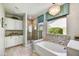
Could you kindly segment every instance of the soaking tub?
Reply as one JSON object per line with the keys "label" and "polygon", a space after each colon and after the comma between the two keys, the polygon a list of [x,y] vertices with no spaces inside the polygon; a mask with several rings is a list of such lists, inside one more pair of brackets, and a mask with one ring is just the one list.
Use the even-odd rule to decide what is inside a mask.
{"label": "soaking tub", "polygon": [[34,49],[37,54],[41,56],[66,56],[67,54],[67,50],[64,46],[54,43],[47,41],[40,41],[42,42],[38,42],[34,44]]}

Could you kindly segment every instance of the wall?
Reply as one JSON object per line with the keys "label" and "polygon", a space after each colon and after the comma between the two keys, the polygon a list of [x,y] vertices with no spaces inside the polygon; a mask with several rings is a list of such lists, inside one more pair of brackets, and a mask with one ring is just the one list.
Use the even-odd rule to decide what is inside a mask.
{"label": "wall", "polygon": [[4,17],[5,13],[4,15],[4,10],[1,4],[0,5],[0,56],[3,56],[4,54],[4,49],[5,51],[4,44],[4,29],[1,27],[2,17]]}
{"label": "wall", "polygon": [[79,4],[78,3],[74,4],[76,3],[71,3],[70,5],[70,9],[68,17],[67,15],[68,21],[67,19],[68,23],[67,21],[68,25],[67,26],[68,28],[68,33],[71,37],[71,39],[75,39],[74,38],[75,35],[79,35]]}
{"label": "wall", "polygon": [[23,30],[24,28],[23,33],[23,37],[24,35],[23,42],[25,47],[27,47],[27,28],[28,30],[27,21],[27,13],[25,13],[23,20]]}
{"label": "wall", "polygon": [[0,4],[0,19],[2,15],[3,17],[5,15],[4,10],[2,4]]}
{"label": "wall", "polygon": [[4,17],[5,14],[4,11],[2,4],[0,4],[0,29],[1,27],[1,22],[2,22],[1,18]]}

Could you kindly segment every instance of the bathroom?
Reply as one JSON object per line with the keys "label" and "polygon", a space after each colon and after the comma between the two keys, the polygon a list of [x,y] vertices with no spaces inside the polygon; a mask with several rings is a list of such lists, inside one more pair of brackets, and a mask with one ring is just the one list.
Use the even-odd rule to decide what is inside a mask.
{"label": "bathroom", "polygon": [[79,50],[78,45],[79,47],[79,40],[78,42],[79,37],[78,34],[79,36],[79,28],[78,23],[79,15],[78,17],[79,9],[78,11],[79,7],[78,8],[79,4],[79,3],[0,3],[0,20],[1,18],[0,24],[1,22],[0,29],[1,27],[0,32],[0,38],[1,36],[0,43],[1,43],[0,46],[1,46],[0,49],[0,56],[79,56]]}

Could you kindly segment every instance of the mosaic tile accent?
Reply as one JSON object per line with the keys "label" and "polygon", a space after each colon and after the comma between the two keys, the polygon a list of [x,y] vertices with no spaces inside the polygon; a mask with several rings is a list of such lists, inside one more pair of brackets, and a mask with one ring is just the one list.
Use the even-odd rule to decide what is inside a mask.
{"label": "mosaic tile accent", "polygon": [[64,35],[55,35],[47,34],[47,41],[49,41],[60,44],[66,46],[67,46],[68,43],[70,39],[70,36]]}

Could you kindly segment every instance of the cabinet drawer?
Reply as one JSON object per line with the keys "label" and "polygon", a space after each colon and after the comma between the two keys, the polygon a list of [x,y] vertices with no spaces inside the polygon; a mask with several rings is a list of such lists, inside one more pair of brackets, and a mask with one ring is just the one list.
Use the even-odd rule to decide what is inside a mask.
{"label": "cabinet drawer", "polygon": [[5,42],[5,46],[6,48],[11,47],[15,45],[15,41],[14,40],[15,38],[11,36],[10,37],[6,37]]}
{"label": "cabinet drawer", "polygon": [[22,21],[16,20],[14,21],[16,21],[15,24],[16,26],[14,27],[18,30],[22,30],[22,24],[23,26]]}
{"label": "cabinet drawer", "polygon": [[20,43],[23,43],[23,36],[19,36],[19,39]]}
{"label": "cabinet drawer", "polygon": [[20,20],[8,18],[6,18],[4,25],[5,29],[10,30],[22,30],[23,23],[22,25],[23,22]]}
{"label": "cabinet drawer", "polygon": [[5,48],[11,47],[14,46],[21,44],[23,44],[23,36],[9,36],[11,37],[6,37],[5,40]]}
{"label": "cabinet drawer", "polygon": [[8,18],[6,18],[5,23],[5,29],[10,30],[16,29],[15,28],[15,20]]}
{"label": "cabinet drawer", "polygon": [[23,36],[17,36],[16,39],[16,44],[22,44],[23,42]]}

